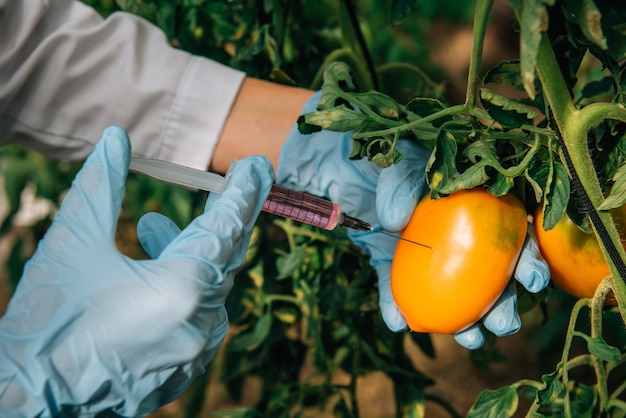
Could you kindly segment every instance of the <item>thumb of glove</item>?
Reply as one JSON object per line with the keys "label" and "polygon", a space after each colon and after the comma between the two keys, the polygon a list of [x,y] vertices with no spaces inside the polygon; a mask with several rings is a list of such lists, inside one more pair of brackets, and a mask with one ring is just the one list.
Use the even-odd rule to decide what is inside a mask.
{"label": "thumb of glove", "polygon": [[399,310],[394,300],[391,288],[390,277],[390,269],[389,264],[380,264],[375,267],[377,273],[379,290],[379,306],[383,320],[389,329],[393,332],[401,332],[408,329],[407,323],[402,314]]}
{"label": "thumb of glove", "polygon": [[101,138],[91,155],[87,159],[72,184],[71,188],[63,202],[54,222],[43,241],[49,249],[63,249],[62,246],[71,246],[70,251],[77,251],[87,246],[93,245],[110,246],[114,247],[114,240],[121,203],[123,198],[127,173],[130,160],[130,143],[126,132],[121,128],[113,126],[105,129]]}
{"label": "thumb of glove", "polygon": [[376,202],[377,214],[382,227],[390,231],[398,231],[405,227],[410,219],[417,203],[427,190],[425,180],[425,168],[431,152],[423,145],[407,140],[399,140],[397,148],[404,155],[400,162],[384,169],[380,173],[376,190]]}
{"label": "thumb of glove", "polygon": [[180,234],[181,230],[174,222],[164,215],[154,212],[150,212],[141,217],[137,225],[137,234],[139,242],[143,249],[150,258],[154,259],[158,258],[163,250]]}

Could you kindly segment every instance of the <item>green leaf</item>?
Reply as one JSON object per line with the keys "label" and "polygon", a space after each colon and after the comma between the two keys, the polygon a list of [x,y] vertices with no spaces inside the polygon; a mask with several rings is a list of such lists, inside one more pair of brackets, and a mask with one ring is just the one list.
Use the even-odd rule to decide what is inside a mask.
{"label": "green leaf", "polygon": [[607,40],[608,54],[617,62],[622,61],[626,56],[626,24],[624,17],[626,14],[626,2],[622,1],[602,0],[596,0],[595,4],[597,5],[602,17],[601,21],[602,31]]}
{"label": "green leaf", "polygon": [[427,163],[426,172],[429,186],[431,190],[435,190],[445,185],[457,174],[456,163],[455,164],[457,149],[456,140],[452,134],[445,130],[440,130],[435,141],[435,146]]}
{"label": "green leaf", "polygon": [[557,372],[554,372],[550,374],[545,374],[541,377],[544,384],[542,388],[536,394],[538,403],[541,405],[551,404],[556,400],[564,395],[565,389],[561,381],[557,376]]}
{"label": "green leaf", "polygon": [[605,95],[613,92],[613,79],[608,76],[599,80],[595,80],[588,83],[582,88],[581,94],[583,98],[591,98],[602,95]]}
{"label": "green leaf", "polygon": [[515,387],[511,386],[507,386],[496,390],[484,390],[480,395],[468,413],[467,418],[499,418],[512,417],[517,410],[519,399]]}
{"label": "green leaf", "polygon": [[535,200],[537,203],[543,201],[544,192],[544,188],[547,182],[547,179],[550,173],[550,163],[546,162],[541,162],[536,160],[531,162],[525,171],[525,177],[530,185],[531,185],[535,195]]}
{"label": "green leaf", "polygon": [[290,308],[279,308],[274,311],[274,314],[277,319],[284,323],[289,324],[293,324],[295,323],[297,319],[297,315],[294,309]]}
{"label": "green leaf", "polygon": [[324,81],[322,87],[322,93],[318,105],[318,109],[329,109],[343,103],[344,104],[348,101],[343,98],[346,91],[354,91],[355,87],[350,68],[346,63],[339,61],[333,61],[327,65],[324,71]]}
{"label": "green leaf", "polygon": [[263,343],[269,335],[273,321],[273,317],[270,311],[268,311],[259,318],[251,332],[247,332],[239,335],[234,338],[229,345],[229,349],[236,351],[251,351],[255,349]]}
{"label": "green leaf", "polygon": [[370,91],[365,93],[357,93],[352,95],[352,102],[358,106],[362,112],[369,114],[372,113],[368,110],[373,110],[376,114],[388,119],[397,120],[399,119],[403,112],[402,107],[393,99],[387,95],[376,91]]}
{"label": "green leaf", "polygon": [[[598,400],[598,393],[596,388],[582,384],[571,379],[568,384],[568,393],[570,405],[570,416],[578,418],[592,418],[597,416],[595,412]],[[552,397],[541,404],[537,411],[539,416],[554,417],[560,417],[564,416],[565,407],[564,402],[564,398],[565,392],[562,385],[559,380],[559,387],[558,393],[554,392]]]}
{"label": "green leaf", "polygon": [[615,173],[612,179],[614,183],[611,188],[611,190],[608,197],[599,205],[598,210],[608,210],[620,207],[626,203],[626,165],[622,165]]}
{"label": "green leaf", "polygon": [[510,129],[518,128],[525,124],[531,124],[534,117],[539,116],[537,112],[518,102],[500,95],[486,88],[480,88],[480,96],[481,102],[487,111],[493,118],[497,122],[505,128]]}
{"label": "green leaf", "polygon": [[497,173],[495,180],[488,188],[488,191],[495,196],[499,197],[504,195],[509,192],[514,185],[514,177],[506,176],[500,173]]}
{"label": "green leaf", "polygon": [[320,293],[320,311],[325,313],[328,318],[333,319],[337,318],[347,298],[347,290],[348,284],[347,279],[344,274],[332,268],[324,281],[322,281]]}
{"label": "green leaf", "polygon": [[394,149],[390,150],[387,154],[379,153],[373,156],[371,160],[373,164],[380,168],[385,168],[389,167],[394,164],[396,164],[400,162],[402,158],[401,152],[394,148]]}
{"label": "green leaf", "polygon": [[586,38],[600,48],[604,50],[608,48],[606,38],[603,33],[601,23],[601,14],[593,0],[565,0],[565,6],[567,11],[566,16],[572,21],[578,24]]}
{"label": "green leaf", "polygon": [[278,46],[275,39],[270,33],[270,25],[263,25],[261,29],[262,39],[263,43],[264,51],[271,63],[274,68],[279,68],[282,64],[282,58],[278,50]]}
{"label": "green leaf", "polygon": [[349,159],[353,160],[362,158],[365,156],[363,152],[365,147],[364,148],[365,141],[360,139],[354,139],[353,137],[351,151],[349,155]]}
{"label": "green leaf", "polygon": [[616,361],[621,359],[621,353],[619,349],[615,347],[611,346],[601,337],[597,337],[593,338],[586,336],[585,340],[586,340],[588,349],[591,354],[601,360],[609,362],[610,361]]}
{"label": "green leaf", "polygon": [[443,186],[436,189],[437,192],[444,194],[449,194],[462,189],[470,189],[481,185],[485,183],[489,180],[489,176],[487,175],[486,168],[488,165],[485,161],[481,161],[478,163],[471,166],[463,172],[449,181]]}
{"label": "green leaf", "polygon": [[576,381],[570,381],[568,387],[570,395],[571,405],[571,414],[573,417],[588,418],[592,418],[596,416],[595,412],[598,401],[598,392],[595,386],[589,386]]}
{"label": "green leaf", "polygon": [[[360,125],[369,119],[367,115],[349,108],[344,105],[325,110],[321,110],[304,114],[298,120],[299,129],[302,134],[310,133],[310,129],[306,126],[311,125],[324,129],[337,132],[345,132],[357,129]],[[303,129],[299,128],[303,123]]]}
{"label": "green leaf", "polygon": [[[428,116],[445,109],[444,103],[436,99],[423,97],[419,97],[411,100],[406,106],[406,110],[418,116],[419,118],[411,117],[407,118],[411,121]],[[431,123],[432,126],[438,127],[447,122],[452,120],[452,116],[447,116],[439,118]]]}
{"label": "green leaf", "polygon": [[560,163],[554,162],[552,173],[548,177],[546,187],[547,191],[544,199],[543,210],[544,217],[543,220],[543,228],[548,231],[555,226],[563,216],[566,211],[570,196],[570,182],[565,168]]}
{"label": "green leaf", "polygon": [[591,224],[590,218],[584,207],[580,204],[573,190],[570,197],[566,211],[566,213],[570,220],[576,224],[580,230],[590,234],[594,234]]}
{"label": "green leaf", "polygon": [[301,134],[306,135],[321,131],[322,127],[312,124],[308,124],[306,121],[305,115],[300,115],[297,120],[298,129]]}
{"label": "green leaf", "polygon": [[296,271],[301,267],[304,262],[305,257],[306,253],[306,245],[300,245],[293,249],[286,257],[282,257],[277,260],[278,274],[278,279],[280,279],[293,276]]}
{"label": "green leaf", "polygon": [[520,62],[522,79],[525,91],[531,99],[535,98],[536,92],[534,83],[536,75],[535,70],[539,46],[543,32],[547,31],[548,27],[548,12],[546,6],[554,6],[554,0],[518,0],[516,2],[521,10],[520,19],[521,28],[520,45]]}
{"label": "green leaf", "polygon": [[321,344],[320,331],[321,326],[318,299],[317,295],[311,288],[307,281],[301,279],[293,280],[293,290],[296,297],[297,303],[303,316],[306,341],[314,345],[312,349],[315,353],[316,349],[315,344]]}
{"label": "green leaf", "polygon": [[512,86],[518,90],[523,91],[524,87],[520,71],[520,64],[518,59],[513,61],[504,61],[489,70],[485,75],[483,79],[483,84],[494,83]]}

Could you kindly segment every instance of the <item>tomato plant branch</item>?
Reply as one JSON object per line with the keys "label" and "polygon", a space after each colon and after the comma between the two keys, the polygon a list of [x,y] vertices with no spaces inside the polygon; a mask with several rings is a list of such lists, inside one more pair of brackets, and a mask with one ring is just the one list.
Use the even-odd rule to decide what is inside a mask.
{"label": "tomato plant branch", "polygon": [[367,72],[360,63],[358,57],[352,49],[348,47],[343,47],[330,52],[327,56],[314,77],[310,85],[310,89],[317,90],[322,86],[324,72],[328,64],[335,61],[342,61],[346,63],[354,73],[354,78],[361,90],[366,91],[371,90],[373,87],[372,82]]}
{"label": "tomato plant branch", "polygon": [[604,120],[608,119],[617,120],[626,124],[626,109],[623,105],[603,102],[596,102],[588,105],[579,111],[584,123],[590,129]]}
{"label": "tomato plant branch", "polygon": [[[556,124],[561,134],[564,146],[571,158],[572,167],[575,173],[570,173],[570,176],[577,175],[580,179],[583,190],[588,196],[594,208],[598,207],[604,199],[603,193],[589,153],[587,142],[587,132],[604,117],[598,112],[606,106],[592,106],[590,111],[579,110],[575,108],[546,34],[543,34],[537,57],[537,72],[542,85],[544,95],[550,107]],[[620,310],[622,320],[626,323],[626,286],[615,262],[611,257],[605,243],[599,240],[613,279],[613,288]],[[621,243],[620,237],[612,218],[608,211],[598,211],[599,219],[606,230],[613,246],[622,261],[626,260],[626,253]],[[599,237],[598,224],[593,226],[597,237]]]}
{"label": "tomato plant branch", "polygon": [[615,407],[617,409],[622,410],[626,410],[626,402],[618,399],[612,399],[609,404],[609,408]]}
{"label": "tomato plant branch", "polygon": [[[352,136],[356,139],[365,138],[371,136],[384,136],[393,135],[397,132],[409,131],[439,119],[443,117],[457,115],[466,111],[466,105],[455,105],[441,110],[419,119],[394,127],[376,131],[356,133]],[[386,119],[385,120],[388,124],[390,120]]]}
{"label": "tomato plant branch", "polygon": [[[591,315],[590,319],[591,325],[591,338],[602,338],[602,327],[603,309],[606,297],[611,290],[610,285],[610,280],[604,279],[599,285],[591,302]],[[593,361],[593,365],[596,374],[598,391],[599,396],[600,410],[604,411],[608,402],[607,373],[606,367],[601,359],[594,356]]]}
{"label": "tomato plant branch", "polygon": [[266,297],[267,304],[270,305],[274,302],[279,301],[287,302],[291,303],[297,306],[299,302],[297,298],[293,296],[280,294],[271,294]]}
{"label": "tomato plant branch", "polygon": [[472,53],[469,66],[468,81],[465,104],[466,108],[469,109],[476,107],[476,101],[478,88],[477,87],[480,79],[479,74],[481,66],[482,55],[485,35],[493,2],[493,0],[477,0],[475,7]]}
{"label": "tomato plant branch", "polygon": [[589,299],[579,299],[572,309],[569,322],[562,355],[560,363],[562,372],[562,379],[563,385],[566,389],[564,397],[564,402],[565,416],[571,416],[571,408],[568,387],[568,383],[569,379],[568,370],[572,367],[571,363],[567,361],[576,331],[576,325],[581,309],[589,306]]}
{"label": "tomato plant branch", "polygon": [[403,62],[393,62],[391,63],[385,63],[377,66],[376,70],[378,74],[383,74],[386,72],[394,70],[403,70],[414,74],[418,76],[420,80],[422,80],[434,94],[435,97],[441,97],[443,94],[445,89],[443,85],[434,82],[430,76],[424,71],[420,68],[415,65]]}
{"label": "tomato plant branch", "polygon": [[[354,0],[343,0],[341,3],[340,12],[343,12],[348,18],[350,25],[349,29],[346,24],[342,24],[341,27],[344,32],[342,37],[345,39],[346,37],[352,38],[348,32],[351,28],[352,35],[354,35],[356,45],[351,46],[353,50],[358,49],[363,60],[369,76],[368,78],[371,84],[373,90],[379,90],[379,85],[373,59],[369,51],[369,48],[361,30],[358,19],[355,2]],[[340,22],[344,22],[343,18]]]}

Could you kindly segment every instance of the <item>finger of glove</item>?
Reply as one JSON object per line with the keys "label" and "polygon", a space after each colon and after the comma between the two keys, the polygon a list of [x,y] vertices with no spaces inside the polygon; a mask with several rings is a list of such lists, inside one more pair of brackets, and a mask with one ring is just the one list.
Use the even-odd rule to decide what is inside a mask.
{"label": "finger of glove", "polygon": [[484,335],[478,323],[476,323],[462,331],[455,333],[453,336],[456,342],[460,345],[470,350],[475,350],[483,346],[485,339]]}
{"label": "finger of glove", "polygon": [[120,208],[124,193],[126,178],[130,161],[130,143],[126,132],[120,127],[112,126],[105,129],[99,142],[78,173],[57,215],[48,241],[68,244],[67,236],[60,237],[55,235],[64,231],[71,232],[72,237],[80,239],[81,244],[103,243],[113,243]]}
{"label": "finger of glove", "polygon": [[210,263],[217,269],[225,273],[240,267],[244,259],[252,228],[269,193],[273,180],[273,169],[268,159],[256,156],[238,161],[226,188],[221,194],[211,193],[205,206],[205,212],[193,220],[161,254],[160,258],[167,257],[186,257],[197,258],[201,261]]}
{"label": "finger of glove", "polygon": [[531,228],[530,227],[514,273],[514,278],[530,292],[536,293],[544,289],[549,283],[551,277],[548,265],[542,257]]}
{"label": "finger of glove", "polygon": [[483,325],[490,331],[497,336],[504,336],[513,334],[519,331],[521,327],[521,320],[517,311],[517,295],[516,282],[511,280],[501,295],[496,303],[481,320]]}
{"label": "finger of glove", "polygon": [[138,240],[143,249],[150,258],[156,259],[169,244],[174,241],[181,231],[179,227],[171,220],[167,216],[154,212],[150,212],[141,217],[137,225],[137,232]]}
{"label": "finger of glove", "polygon": [[398,308],[393,297],[390,280],[391,264],[389,263],[379,263],[375,268],[378,278],[379,300],[379,308],[384,322],[389,329],[394,332],[400,332],[405,330],[408,328],[406,320]]}
{"label": "finger of glove", "polygon": [[424,146],[408,140],[400,140],[397,147],[404,156],[399,163],[381,170],[378,180],[376,200],[377,214],[382,227],[387,230],[394,231],[400,230],[406,226],[414,211],[416,204],[423,195],[425,187],[425,168],[431,152]]}

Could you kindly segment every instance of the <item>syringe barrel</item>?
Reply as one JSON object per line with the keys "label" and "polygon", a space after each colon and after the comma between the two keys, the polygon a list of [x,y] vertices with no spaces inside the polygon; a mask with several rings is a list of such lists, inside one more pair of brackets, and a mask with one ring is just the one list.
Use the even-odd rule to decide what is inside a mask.
{"label": "syringe barrel", "polygon": [[328,230],[333,230],[339,222],[341,213],[339,205],[325,199],[294,191],[277,185],[273,185],[269,195],[263,206],[262,210],[269,213],[288,218]]}

